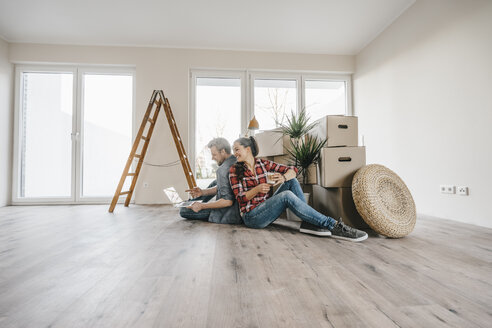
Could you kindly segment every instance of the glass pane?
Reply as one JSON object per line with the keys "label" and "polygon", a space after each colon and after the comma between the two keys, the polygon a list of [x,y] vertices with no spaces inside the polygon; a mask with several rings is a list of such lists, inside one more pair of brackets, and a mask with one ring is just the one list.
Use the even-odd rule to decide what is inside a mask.
{"label": "glass pane", "polygon": [[[93,74],[83,74],[83,124],[82,129],[83,133],[82,168],[82,197],[111,197],[115,191],[132,146],[132,119],[133,97],[133,77],[125,75]],[[126,178],[124,190],[128,190],[132,178]]]}
{"label": "glass pane", "polygon": [[73,73],[48,73],[26,72],[22,75],[22,87],[21,115],[22,119],[20,134],[21,138],[20,155],[20,164],[19,197],[31,198],[44,197],[71,197],[71,169],[72,147],[71,135],[72,129],[73,87]]}
{"label": "glass pane", "polygon": [[277,128],[285,121],[285,117],[292,112],[297,112],[297,80],[254,79],[254,106],[255,116],[259,124],[260,130],[267,130]]}
{"label": "glass pane", "polygon": [[306,112],[310,117],[310,121],[313,121],[327,115],[346,115],[346,93],[345,82],[341,81],[305,81],[305,96]]}
{"label": "glass pane", "polygon": [[217,165],[211,158],[210,151],[207,145],[210,140],[217,137],[222,137],[226,139],[231,143],[238,138],[241,133],[240,127],[241,121],[241,80],[237,78],[196,78],[196,111],[195,115],[196,119],[195,160],[195,176],[198,186],[205,189],[216,177],[215,173]]}

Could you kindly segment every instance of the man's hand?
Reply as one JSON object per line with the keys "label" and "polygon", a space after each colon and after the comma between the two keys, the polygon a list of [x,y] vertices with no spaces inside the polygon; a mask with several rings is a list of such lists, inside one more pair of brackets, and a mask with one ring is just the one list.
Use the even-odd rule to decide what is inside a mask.
{"label": "man's hand", "polygon": [[193,189],[186,190],[186,192],[189,192],[191,194],[192,198],[196,198],[202,196],[203,194],[203,193],[202,189],[198,187],[194,187]]}
{"label": "man's hand", "polygon": [[258,192],[261,193],[268,193],[270,190],[271,185],[270,185],[267,183],[262,183],[256,186]]}
{"label": "man's hand", "polygon": [[194,202],[196,203],[191,204],[193,205],[186,207],[189,208],[195,212],[197,213],[198,212],[202,210],[203,208],[203,204],[199,202]]}

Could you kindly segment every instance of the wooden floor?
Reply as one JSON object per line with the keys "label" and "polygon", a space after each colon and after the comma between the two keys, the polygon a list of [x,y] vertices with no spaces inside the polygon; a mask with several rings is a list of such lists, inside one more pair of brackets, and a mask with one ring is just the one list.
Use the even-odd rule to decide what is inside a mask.
{"label": "wooden floor", "polygon": [[445,220],[419,217],[415,231],[406,238],[394,240],[371,235],[364,243],[353,243],[302,234],[296,230],[298,223],[280,220],[266,229],[255,230],[240,226],[221,225],[180,219],[176,209],[169,206],[133,206],[128,208],[118,205],[114,214],[107,213],[107,206],[34,206],[0,208],[0,327],[379,327],[492,327],[492,230]]}

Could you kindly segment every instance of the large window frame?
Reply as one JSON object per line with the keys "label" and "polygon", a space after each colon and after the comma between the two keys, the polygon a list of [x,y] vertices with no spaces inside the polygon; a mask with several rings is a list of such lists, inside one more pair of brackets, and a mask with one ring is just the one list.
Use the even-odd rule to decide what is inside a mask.
{"label": "large window frame", "polygon": [[[188,156],[190,160],[190,164],[195,162],[195,158],[196,146],[195,142],[196,134],[196,80],[199,78],[231,78],[240,79],[241,83],[241,119],[240,126],[242,132],[246,125],[251,114],[244,109],[248,108],[246,93],[247,95],[246,80],[246,74],[244,71],[232,70],[204,70],[198,69],[196,70],[190,70],[190,101],[189,105],[190,111],[189,113],[188,134],[189,139],[188,146],[189,151]],[[195,174],[195,165],[191,165],[193,173]]]}
{"label": "large window frame", "polygon": [[[84,74],[104,74],[132,76],[133,81],[132,92],[132,143],[136,134],[136,70],[134,66],[81,65],[45,65],[41,64],[37,65],[21,64],[15,66],[15,92],[14,115],[14,137],[13,154],[12,177],[12,205],[32,205],[55,204],[107,204],[113,197],[92,197],[82,196],[82,183],[81,179],[83,154],[82,155],[83,145],[82,129],[83,115],[83,97],[84,93],[83,84],[83,78]],[[21,171],[20,154],[22,135],[21,125],[23,121],[21,106],[24,103],[22,99],[24,90],[22,86],[22,79],[23,73],[73,73],[72,108],[72,126],[71,141],[72,145],[71,160],[71,195],[68,197],[19,197],[19,187]]]}
{"label": "large window frame", "polygon": [[255,102],[254,93],[254,83],[255,79],[287,80],[295,80],[297,85],[297,111],[305,107],[305,85],[306,81],[327,81],[344,82],[346,90],[346,104],[345,115],[353,115],[352,94],[352,73],[336,73],[324,72],[302,71],[256,70],[245,69],[241,70],[191,68],[189,72],[190,81],[189,110],[188,141],[189,156],[191,163],[195,162],[196,100],[196,78],[220,78],[228,77],[241,79],[241,125],[240,123],[242,133],[247,132],[247,126],[254,114],[254,106]]}
{"label": "large window frame", "polygon": [[345,116],[353,116],[354,114],[353,110],[352,93],[352,74],[328,74],[330,75],[322,74],[306,74],[302,74],[301,78],[302,92],[301,108],[305,108],[305,85],[306,81],[315,81],[338,82],[345,82],[346,94],[345,92],[346,100]]}
{"label": "large window frame", "polygon": [[[249,86],[249,96],[251,105],[250,112],[254,114],[255,108],[255,79],[278,80],[291,80],[296,81],[296,88],[297,112],[303,106],[301,93],[300,91],[302,88],[302,82],[301,75],[297,73],[287,72],[276,72],[254,71],[249,71],[248,74],[249,78],[248,82]],[[288,112],[284,114],[288,114]],[[261,122],[260,127],[261,129]]]}

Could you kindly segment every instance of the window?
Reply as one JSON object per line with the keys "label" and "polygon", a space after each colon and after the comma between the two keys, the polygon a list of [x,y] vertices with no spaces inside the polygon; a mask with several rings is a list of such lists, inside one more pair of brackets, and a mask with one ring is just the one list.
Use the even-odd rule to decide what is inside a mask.
{"label": "window", "polygon": [[210,152],[206,146],[209,140],[216,136],[223,136],[231,142],[247,132],[247,124],[254,114],[259,123],[261,130],[270,130],[280,126],[292,112],[296,113],[304,107],[312,122],[326,115],[352,115],[351,102],[351,75],[315,74],[311,73],[307,74],[295,72],[281,72],[210,70],[192,70],[190,76],[191,99],[190,134],[190,164],[195,163],[195,177],[199,180],[198,184],[203,188],[215,178],[214,164],[210,157]]}
{"label": "window", "polygon": [[254,113],[258,121],[261,122],[261,129],[266,130],[277,128],[285,121],[285,117],[292,112],[297,112],[297,80],[277,79],[272,79],[254,78]]}
{"label": "window", "polygon": [[212,160],[209,149],[207,145],[210,140],[217,137],[222,137],[226,139],[231,143],[238,138],[241,133],[242,86],[243,80],[241,76],[230,75],[215,77],[202,77],[198,73],[193,80],[193,87],[195,94],[195,99],[194,103],[195,113],[194,118],[195,124],[194,129],[194,162],[195,176],[198,185],[202,188],[206,188],[216,177],[215,173],[218,165]]}
{"label": "window", "polygon": [[[107,197],[113,195],[121,175],[122,167],[127,160],[132,144],[133,88],[133,76],[103,73],[93,73],[89,71],[82,74],[82,88],[83,92],[82,103],[82,109],[83,117],[81,129],[82,151],[82,163],[81,170],[82,180],[81,197]],[[124,181],[128,186],[124,190],[129,190],[130,178]]]}
{"label": "window", "polygon": [[70,137],[72,131],[73,81],[74,73],[69,71],[49,72],[28,72],[22,72],[21,78],[22,84],[22,104],[19,108],[23,119],[19,130],[21,139],[19,151],[19,166],[20,170],[18,190],[18,196],[23,198],[64,197],[71,197],[71,175],[72,143]]}
{"label": "window", "polygon": [[309,80],[305,80],[305,108],[307,113],[312,121],[316,120],[327,115],[345,115],[347,112],[347,102],[346,81]]}
{"label": "window", "polygon": [[17,66],[16,71],[16,105],[15,126],[13,203],[59,203],[104,202],[110,199],[113,194],[131,146],[133,125],[134,72],[129,69],[32,66]]}

